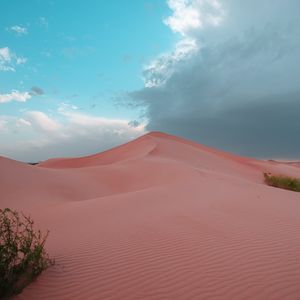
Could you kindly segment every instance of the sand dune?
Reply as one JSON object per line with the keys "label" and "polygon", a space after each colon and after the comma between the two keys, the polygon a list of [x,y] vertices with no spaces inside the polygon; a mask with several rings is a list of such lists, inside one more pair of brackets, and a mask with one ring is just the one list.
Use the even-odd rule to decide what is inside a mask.
{"label": "sand dune", "polygon": [[80,158],[52,159],[33,166],[0,157],[0,178],[1,206],[19,209],[31,214],[41,228],[50,230],[47,248],[57,264],[46,271],[14,299],[32,300],[37,299],[228,299],[300,299],[300,194],[267,186],[263,182],[263,171],[300,177],[299,164],[264,161],[240,157],[159,132],[153,132],[124,145],[102,153]]}

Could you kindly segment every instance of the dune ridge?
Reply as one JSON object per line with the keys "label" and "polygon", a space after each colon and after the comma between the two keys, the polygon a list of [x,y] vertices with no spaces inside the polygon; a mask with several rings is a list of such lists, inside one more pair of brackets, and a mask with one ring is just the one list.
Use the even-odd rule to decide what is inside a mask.
{"label": "dune ridge", "polygon": [[47,247],[57,264],[46,271],[20,294],[15,299],[158,299],[300,299],[300,217],[300,194],[267,186],[263,182],[263,171],[300,177],[299,166],[289,163],[277,163],[241,157],[160,132],[152,132],[133,141],[102,153],[80,158],[65,158],[49,160],[33,166],[0,157],[0,180],[1,206],[20,209],[31,214],[41,228],[51,230]]}

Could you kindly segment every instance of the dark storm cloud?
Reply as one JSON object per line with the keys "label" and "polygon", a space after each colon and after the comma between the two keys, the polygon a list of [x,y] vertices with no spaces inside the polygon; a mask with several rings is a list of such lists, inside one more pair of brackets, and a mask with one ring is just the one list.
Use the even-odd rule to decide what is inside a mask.
{"label": "dark storm cloud", "polygon": [[300,23],[297,15],[300,10],[300,2],[292,0],[286,1],[227,1],[225,21],[218,27],[195,31],[189,34],[201,45],[200,50],[188,60],[177,63],[172,73],[163,85],[143,89],[130,94],[132,103],[146,107],[146,115],[149,121],[147,130],[159,130],[186,137],[202,143],[240,154],[261,157],[300,158]]}
{"label": "dark storm cloud", "polygon": [[129,121],[128,125],[132,127],[136,127],[135,128],[141,125],[140,122],[139,122],[136,120],[131,120],[133,121]]}

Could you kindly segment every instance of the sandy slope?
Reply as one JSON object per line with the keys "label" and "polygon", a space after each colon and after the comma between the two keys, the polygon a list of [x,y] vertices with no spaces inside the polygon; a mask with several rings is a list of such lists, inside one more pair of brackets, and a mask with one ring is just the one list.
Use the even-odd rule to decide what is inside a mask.
{"label": "sandy slope", "polygon": [[266,171],[300,177],[299,164],[279,163],[244,158],[225,153],[169,135],[155,132],[142,137],[132,142],[103,153],[81,158],[48,160],[37,166],[31,166],[0,157],[0,179],[1,207],[9,206],[30,213],[40,227],[51,231],[47,247],[52,256],[56,258],[56,265],[45,272],[15,299],[205,299],[300,299],[300,194],[270,187],[263,184],[262,172]]}

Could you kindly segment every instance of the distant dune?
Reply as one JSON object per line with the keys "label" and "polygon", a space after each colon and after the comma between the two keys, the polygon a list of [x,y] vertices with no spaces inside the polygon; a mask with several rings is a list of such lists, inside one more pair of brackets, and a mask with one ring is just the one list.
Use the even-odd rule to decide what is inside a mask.
{"label": "distant dune", "polygon": [[263,172],[300,177],[300,163],[279,163],[272,161],[262,161],[241,157],[220,151],[173,136],[158,132],[152,132],[131,142],[102,153],[80,158],[52,159],[34,166],[0,157],[0,179],[1,207],[10,207],[29,213],[40,228],[51,230],[47,245],[48,252],[56,259],[56,265],[46,271],[14,299],[32,300],[101,299],[131,300],[136,299],[230,299],[260,299],[265,300],[300,299],[300,193],[293,192],[267,186],[263,182]]}

